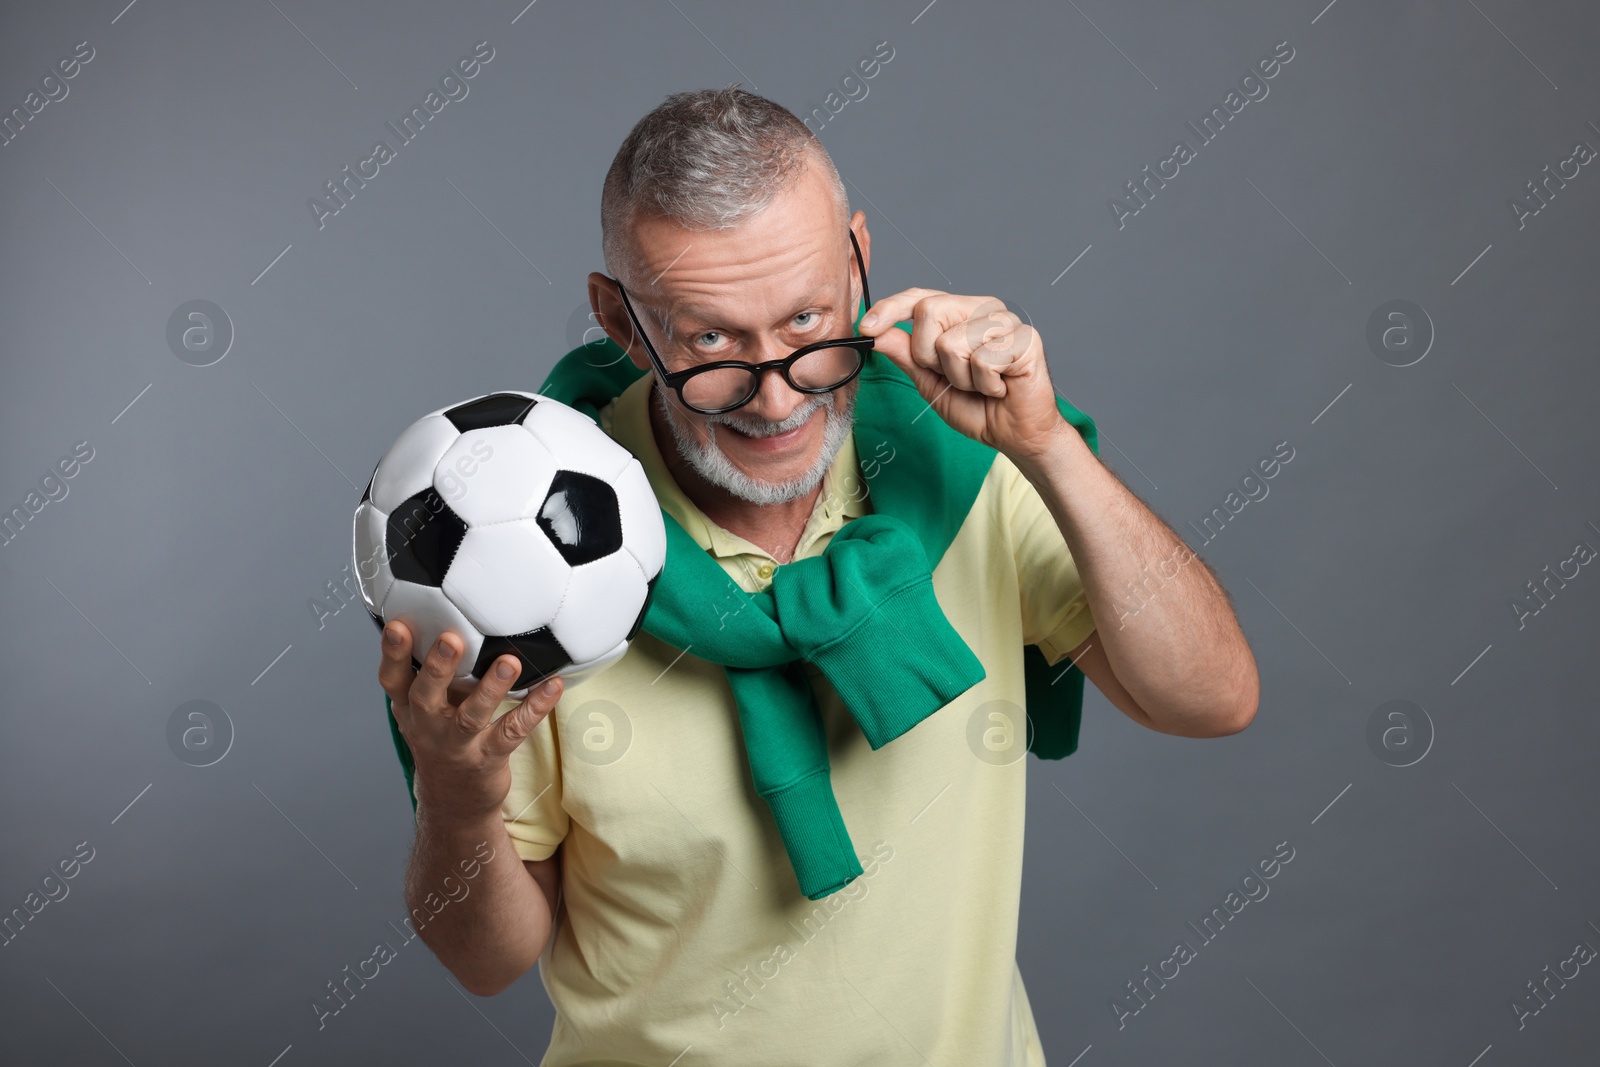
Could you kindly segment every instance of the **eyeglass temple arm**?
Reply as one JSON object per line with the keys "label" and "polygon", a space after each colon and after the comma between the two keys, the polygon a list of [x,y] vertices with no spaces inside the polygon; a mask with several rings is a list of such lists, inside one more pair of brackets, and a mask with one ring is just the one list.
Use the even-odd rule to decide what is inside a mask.
{"label": "eyeglass temple arm", "polygon": [[855,318],[852,328],[856,328],[860,319],[872,305],[866,270],[862,254],[853,230],[847,230],[852,246],[862,283],[862,307]]}

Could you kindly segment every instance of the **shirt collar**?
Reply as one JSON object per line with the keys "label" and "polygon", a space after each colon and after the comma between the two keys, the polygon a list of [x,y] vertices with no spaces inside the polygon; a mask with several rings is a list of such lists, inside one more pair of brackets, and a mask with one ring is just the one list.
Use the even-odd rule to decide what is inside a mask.
{"label": "shirt collar", "polygon": [[[685,495],[672,476],[658,446],[651,427],[649,407],[654,375],[645,373],[600,412],[600,427],[637,457],[663,510],[673,517],[698,545],[719,557],[754,555],[771,560],[770,554],[752,542],[715,524]],[[825,475],[816,504],[796,547],[796,557],[805,554],[818,537],[838,531],[849,520],[867,513],[866,487],[859,470],[853,432],[848,435]]]}

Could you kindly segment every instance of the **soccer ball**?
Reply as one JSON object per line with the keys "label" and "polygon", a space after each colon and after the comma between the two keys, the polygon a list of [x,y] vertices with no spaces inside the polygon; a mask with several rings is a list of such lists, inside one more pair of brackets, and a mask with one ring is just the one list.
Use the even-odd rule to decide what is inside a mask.
{"label": "soccer ball", "polygon": [[571,683],[620,659],[641,625],[665,559],[666,541],[661,510],[639,461],[582,413],[548,397],[510,391],[490,394],[430,413],[408,427],[379,462],[354,514],[353,543],[359,590],[378,629],[397,618],[411,630],[418,656],[425,653],[445,630],[454,630],[466,644],[456,677],[476,683],[499,655],[514,653],[523,667],[511,689],[519,699],[539,681],[559,673]]}

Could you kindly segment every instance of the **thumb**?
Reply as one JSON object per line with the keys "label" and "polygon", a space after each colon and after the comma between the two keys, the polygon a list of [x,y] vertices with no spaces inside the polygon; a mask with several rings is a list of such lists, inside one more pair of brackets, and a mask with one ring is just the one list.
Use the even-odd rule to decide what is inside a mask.
{"label": "thumb", "polygon": [[935,396],[945,389],[947,384],[943,376],[916,364],[911,357],[911,336],[904,331],[892,326],[875,337],[874,349],[883,353],[891,362],[908,376],[925,400],[932,402]]}
{"label": "thumb", "polygon": [[874,335],[874,348],[883,352],[901,369],[905,369],[910,361],[910,335],[891,323],[886,327],[877,327],[881,331]]}
{"label": "thumb", "polygon": [[535,686],[519,704],[501,717],[487,744],[488,752],[497,757],[504,758],[521,745],[544,720],[558,703],[564,684],[562,678],[556,677]]}

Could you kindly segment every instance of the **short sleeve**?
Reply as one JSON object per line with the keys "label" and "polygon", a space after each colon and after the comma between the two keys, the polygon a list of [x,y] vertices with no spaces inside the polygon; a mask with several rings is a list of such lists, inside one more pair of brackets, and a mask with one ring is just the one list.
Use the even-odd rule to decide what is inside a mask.
{"label": "short sleeve", "polygon": [[1019,587],[1024,644],[1037,644],[1051,665],[1065,657],[1097,628],[1075,561],[1055,520],[1036,489],[1005,455],[994,458],[1003,484]]}
{"label": "short sleeve", "polygon": [[[507,831],[520,858],[535,861],[549,859],[564,838],[568,829],[568,817],[564,806],[557,738],[555,731],[556,715],[553,710],[509,757],[512,782],[501,810]],[[494,713],[497,719],[515,709],[521,702],[507,698]]]}

